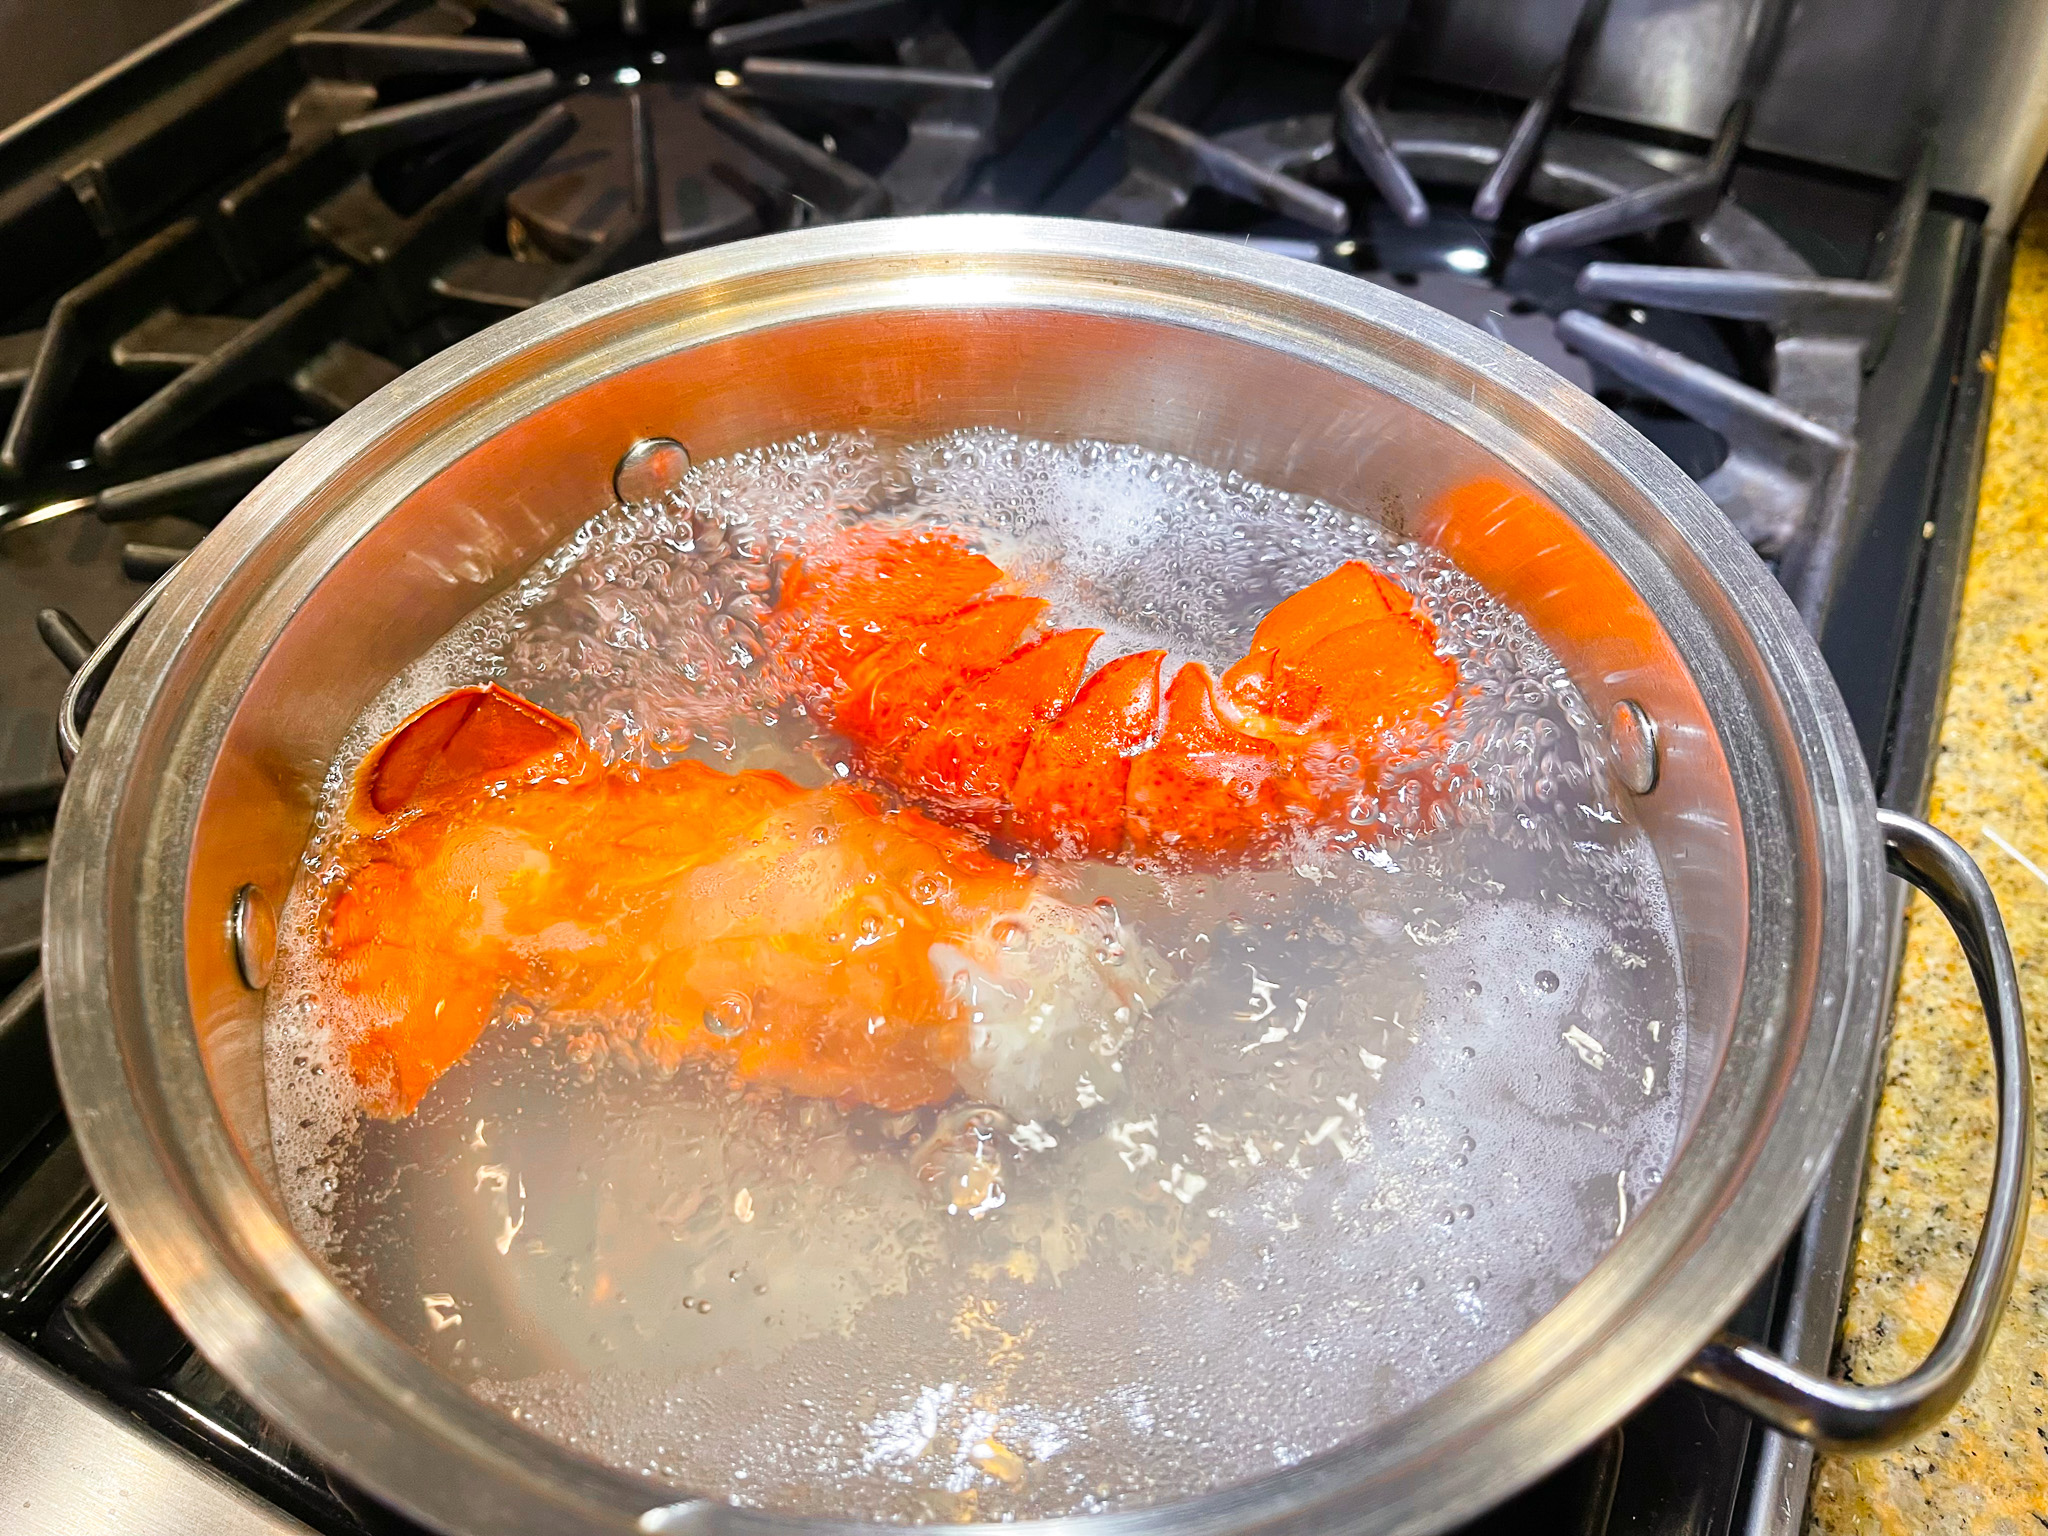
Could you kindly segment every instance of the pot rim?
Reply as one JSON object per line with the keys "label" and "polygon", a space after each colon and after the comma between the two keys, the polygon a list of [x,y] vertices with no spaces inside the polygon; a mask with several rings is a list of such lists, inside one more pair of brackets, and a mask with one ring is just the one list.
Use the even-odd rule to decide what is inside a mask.
{"label": "pot rim", "polygon": [[[1349,276],[1196,235],[1013,215],[937,215],[766,236],[634,269],[501,322],[432,358],[342,417],[257,488],[175,574],[103,693],[59,814],[46,895],[44,977],[59,1082],[89,1169],[134,1257],[179,1324],[237,1387],[329,1463],[414,1517],[447,1530],[857,1532],[867,1523],[778,1516],[673,1494],[544,1441],[458,1388],[377,1325],[306,1252],[237,1149],[209,1087],[183,982],[184,877],[204,771],[262,654],[235,627],[254,597],[304,579],[306,561],[263,546],[310,497],[346,495],[382,514],[505,424],[591,381],[571,370],[596,350],[608,372],[715,336],[769,331],[795,318],[856,310],[1075,307],[1233,333],[1384,386],[1401,363],[1348,339],[1365,332],[1471,384],[1468,396],[1414,382],[1426,409],[1509,462],[1614,555],[1615,497],[1626,496],[1661,548],[1617,561],[1640,589],[1689,560],[1721,628],[1685,650],[1702,691],[1749,684],[1774,704],[1803,841],[1796,850],[1748,845],[1752,917],[1788,900],[1789,866],[1809,857],[1817,876],[1812,954],[1753,930],[1743,1009],[1770,1007],[1780,1054],[1767,1062],[1775,1111],[1753,1145],[1718,1145],[1717,1180],[1679,1178],[1707,1126],[1696,1126],[1659,1195],[1559,1305],[1498,1355],[1363,1437],[1252,1482],[1141,1510],[1020,1523],[1053,1532],[1344,1528],[1368,1533],[1440,1530],[1495,1503],[1577,1452],[1675,1374],[1752,1287],[1803,1213],[1878,1046],[1882,860],[1872,792],[1851,723],[1818,651],[1768,572],[1696,485],[1623,421],[1541,365],[1470,326]],[[752,279],[808,276],[813,308],[718,306]],[[478,382],[510,363],[531,367],[531,387],[481,399]],[[1755,966],[1756,943],[1783,947],[1776,965]]]}

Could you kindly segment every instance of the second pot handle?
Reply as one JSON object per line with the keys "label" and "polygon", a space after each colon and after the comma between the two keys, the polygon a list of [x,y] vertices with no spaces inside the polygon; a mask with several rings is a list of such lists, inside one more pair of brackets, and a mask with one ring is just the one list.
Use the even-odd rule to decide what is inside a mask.
{"label": "second pot handle", "polygon": [[1812,1375],[1753,1343],[1724,1334],[1702,1350],[1683,1372],[1685,1379],[1734,1402],[1773,1427],[1829,1451],[1872,1452],[1909,1439],[1945,1415],[1968,1386],[1992,1338],[2018,1267],[2032,1184],[2032,1086],[2024,1020],[2012,954],[1989,884],[1967,852],[1950,837],[1909,816],[1879,811],[1889,869],[1931,897],[1956,932],[1975,978],[1990,1033],[1997,1075],[1997,1140],[1991,1188],[1978,1245],[1945,1328],[1924,1361],[1901,1379],[1875,1386]]}
{"label": "second pot handle", "polygon": [[57,719],[57,744],[61,764],[68,773],[81,747],[88,722],[101,692],[133,637],[174,573],[176,568],[160,577],[128,610],[77,668],[63,695]]}

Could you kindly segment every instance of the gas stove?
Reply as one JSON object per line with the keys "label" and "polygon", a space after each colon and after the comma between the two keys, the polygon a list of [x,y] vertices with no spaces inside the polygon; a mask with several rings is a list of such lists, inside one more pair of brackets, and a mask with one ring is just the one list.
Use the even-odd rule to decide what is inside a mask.
{"label": "gas stove", "polygon": [[[277,1432],[193,1352],[131,1265],[82,1166],[52,1080],[37,988],[43,856],[63,779],[52,725],[66,681],[137,597],[309,434],[454,339],[624,266],[777,229],[935,210],[1013,210],[1171,226],[1266,247],[1408,293],[1530,352],[1619,412],[1694,476],[1776,572],[1829,656],[1886,803],[1913,810],[1924,800],[1971,520],[2005,278],[2002,226],[2039,153],[1988,149],[1983,114],[2021,97],[2012,67],[1990,70],[1973,115],[1936,112],[1889,53],[1829,58],[1787,0],[1702,3],[1685,19],[1690,75],[1646,45],[1660,8],[1616,0],[1511,7],[1512,22],[1475,1],[1183,0],[621,0],[616,6],[536,0],[229,0],[173,28],[0,136],[0,621],[16,627],[0,658],[0,986],[0,1402],[34,1431],[0,1474],[28,1529],[410,1530]],[[1676,1385],[1555,1476],[1472,1528],[1477,1531],[1788,1533],[1802,1522],[1811,1453]],[[1876,1084],[1800,1237],[1734,1325],[1816,1369],[1830,1357]],[[2025,45],[1963,5],[1916,40],[1949,63]],[[1861,136],[1807,109],[1818,69],[1872,105]],[[126,1507],[110,1503],[105,1468],[129,1480]]]}

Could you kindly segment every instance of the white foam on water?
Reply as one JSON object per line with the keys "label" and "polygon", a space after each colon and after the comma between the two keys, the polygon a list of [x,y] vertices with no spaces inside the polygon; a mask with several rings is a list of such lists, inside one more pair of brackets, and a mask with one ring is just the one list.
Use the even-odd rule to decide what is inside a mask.
{"label": "white foam on water", "polygon": [[[925,444],[810,439],[699,466],[663,504],[607,509],[382,694],[347,735],[285,924],[266,1032],[273,1127],[294,1222],[370,1307],[429,1358],[539,1432],[659,1483],[781,1509],[905,1520],[1012,1517],[1127,1507],[1225,1485],[1329,1448],[1407,1408],[1510,1343],[1584,1275],[1659,1181],[1677,1136],[1686,1036],[1675,936],[1653,852],[1610,787],[1585,702],[1527,626],[1445,559],[1346,511],[1134,448],[969,432]],[[984,1104],[894,1116],[746,1091],[701,1068],[666,1075],[618,1029],[512,1011],[404,1123],[364,1122],[331,1052],[344,1029],[318,944],[323,895],[339,874],[334,819],[354,763],[385,730],[446,688],[493,678],[574,719],[610,758],[698,756],[727,767],[774,766],[812,784],[860,770],[796,708],[758,638],[778,552],[827,522],[861,516],[962,525],[1064,622],[1108,631],[1097,657],[1148,645],[1225,666],[1272,603],[1350,558],[1370,559],[1424,599],[1461,674],[1451,745],[1406,743],[1409,781],[1454,782],[1448,826],[1413,841],[1310,840],[1268,868],[1176,873],[1047,862],[1040,881],[1076,909],[1105,901],[1155,984],[1115,1034],[1058,1025],[1058,1087],[1001,1041]],[[1425,830],[1421,796],[1394,794],[1385,819]]]}

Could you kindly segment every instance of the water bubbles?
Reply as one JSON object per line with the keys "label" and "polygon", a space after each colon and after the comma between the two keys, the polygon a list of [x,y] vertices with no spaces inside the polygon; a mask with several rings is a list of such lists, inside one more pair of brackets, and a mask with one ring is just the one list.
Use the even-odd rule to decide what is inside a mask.
{"label": "water bubbles", "polygon": [[704,1028],[719,1039],[731,1040],[743,1034],[751,1024],[753,1015],[753,1001],[747,994],[735,991],[720,996],[705,1006],[703,1017]]}
{"label": "water bubbles", "polygon": [[1546,969],[1538,971],[1533,979],[1538,990],[1546,994],[1555,994],[1561,985],[1560,979],[1555,972]]}
{"label": "water bubbles", "polygon": [[999,1143],[1013,1135],[1014,1128],[1006,1115],[991,1106],[970,1105],[943,1114],[920,1150],[917,1177],[932,1199],[952,1215],[962,1215],[978,1220],[1000,1209],[1007,1199],[1003,1184],[1003,1157]]}

